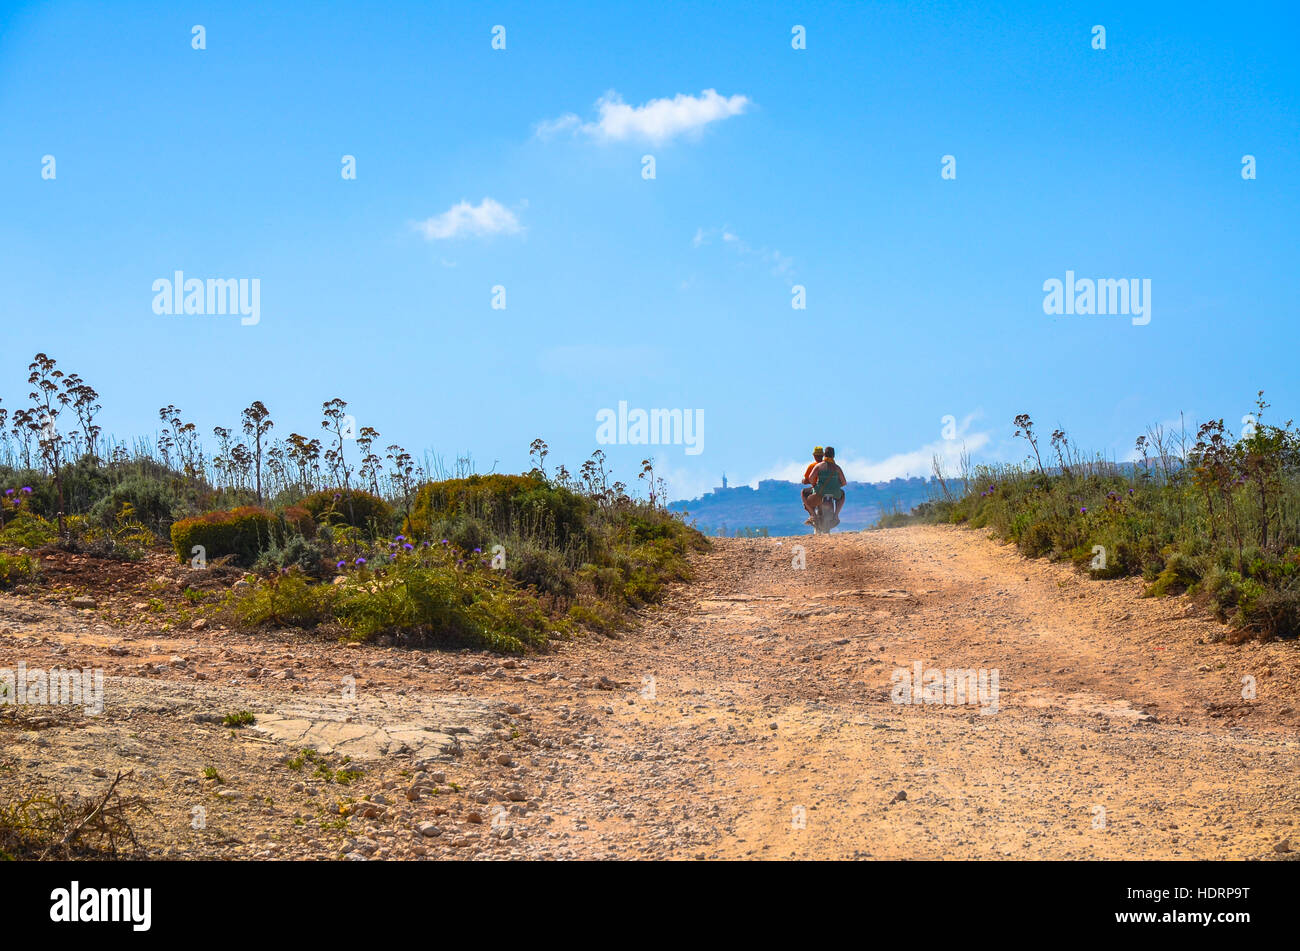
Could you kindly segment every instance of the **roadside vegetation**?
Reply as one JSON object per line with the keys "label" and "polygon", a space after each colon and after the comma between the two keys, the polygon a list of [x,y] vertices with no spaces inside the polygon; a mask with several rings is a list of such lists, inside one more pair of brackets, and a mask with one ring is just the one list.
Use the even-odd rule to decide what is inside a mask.
{"label": "roadside vegetation", "polygon": [[1245,417],[1240,435],[1232,433],[1221,418],[1173,433],[1154,426],[1136,440],[1136,462],[1123,464],[1081,456],[1062,430],[1055,430],[1044,442],[1028,414],[1015,418],[1015,436],[1025,440],[1031,452],[1021,465],[967,467],[961,477],[946,480],[935,465],[944,496],[919,506],[910,516],[889,515],[880,523],[885,527],[916,519],[985,528],[1014,543],[1025,556],[1069,561],[1094,578],[1142,576],[1152,597],[1189,593],[1207,603],[1219,619],[1231,625],[1233,638],[1289,638],[1300,635],[1300,434],[1289,420],[1279,426],[1263,421],[1268,406],[1261,391],[1254,412]]}
{"label": "roadside vegetation", "polygon": [[[159,432],[128,444],[104,436],[98,424],[99,394],[76,374],[66,374],[44,353],[29,365],[30,406],[0,412],[0,587],[24,589],[42,581],[40,553],[63,552],[131,563],[166,550],[196,573],[189,600],[241,627],[296,627],[354,640],[521,651],[582,631],[611,632],[626,625],[633,611],[658,599],[666,584],[690,578],[688,555],[708,542],[663,507],[663,486],[648,458],[637,477],[646,497],[635,498],[625,483],[614,480],[599,449],[575,472],[547,468],[548,446],[538,438],[530,446],[531,471],[517,475],[476,473],[472,456],[459,457],[451,467],[427,455],[421,462],[396,443],[381,450],[380,432],[353,420],[341,398],[324,402],[318,438],[294,432],[280,438],[269,409],[257,400],[240,413],[238,427],[214,427],[211,453],[196,428],[174,404],[159,409]],[[213,579],[215,571],[240,581],[217,597],[198,589],[197,578]]]}

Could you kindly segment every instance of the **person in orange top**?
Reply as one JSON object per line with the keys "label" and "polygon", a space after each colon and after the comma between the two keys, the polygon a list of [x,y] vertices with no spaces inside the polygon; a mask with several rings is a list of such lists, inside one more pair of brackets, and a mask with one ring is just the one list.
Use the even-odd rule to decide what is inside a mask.
{"label": "person in orange top", "polygon": [[[813,450],[813,455],[814,461],[807,466],[803,477],[802,482],[805,487],[801,490],[802,499],[805,509],[808,509],[807,501],[809,496],[813,491],[811,480],[811,473],[816,466],[821,463],[824,457],[824,451],[822,446],[815,446]],[[809,518],[804,524],[812,524],[811,512]]]}

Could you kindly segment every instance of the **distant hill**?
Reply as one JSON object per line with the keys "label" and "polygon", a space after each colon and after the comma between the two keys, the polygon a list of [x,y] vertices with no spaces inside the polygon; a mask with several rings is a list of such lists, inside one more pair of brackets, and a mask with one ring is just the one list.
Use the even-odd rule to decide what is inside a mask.
{"label": "distant hill", "polygon": [[[811,534],[812,529],[803,523],[806,516],[800,501],[800,485],[780,480],[762,480],[756,489],[747,485],[717,487],[700,498],[670,503],[669,510],[688,513],[687,521],[709,536],[765,532],[770,535],[794,535]],[[920,478],[911,478],[879,483],[849,483],[846,487],[847,504],[840,528],[844,530],[860,530],[873,524],[883,512],[907,511],[939,493],[937,482]]]}

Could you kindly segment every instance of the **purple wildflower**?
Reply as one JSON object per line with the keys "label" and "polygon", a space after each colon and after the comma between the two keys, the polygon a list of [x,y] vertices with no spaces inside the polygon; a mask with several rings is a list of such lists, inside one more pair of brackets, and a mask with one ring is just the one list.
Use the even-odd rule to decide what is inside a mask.
{"label": "purple wildflower", "polygon": [[359,557],[355,560],[354,564],[358,566],[362,566],[367,563],[365,557]]}

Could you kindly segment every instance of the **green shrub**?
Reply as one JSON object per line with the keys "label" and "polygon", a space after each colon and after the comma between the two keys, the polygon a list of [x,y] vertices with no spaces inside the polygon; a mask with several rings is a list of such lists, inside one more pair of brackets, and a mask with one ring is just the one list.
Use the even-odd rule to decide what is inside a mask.
{"label": "green shrub", "polygon": [[394,517],[391,507],[381,498],[359,489],[345,489],[339,488],[315,493],[302,499],[298,505],[310,514],[315,523],[331,525],[347,525],[383,534],[391,529]]}
{"label": "green shrub", "polygon": [[301,505],[292,505],[285,508],[281,514],[282,519],[289,534],[296,534],[308,539],[314,538],[318,530],[318,526],[310,510]]}
{"label": "green shrub", "polygon": [[54,541],[57,536],[57,527],[40,516],[24,509],[10,517],[0,532],[0,545],[33,549],[41,547]]}
{"label": "green shrub", "polygon": [[110,489],[94,503],[90,510],[91,518],[105,528],[113,525],[126,505],[136,518],[158,536],[166,537],[177,514],[184,507],[173,491],[162,479],[136,475],[131,475]]}
{"label": "green shrub", "polygon": [[260,554],[253,567],[258,574],[268,575],[287,570],[297,569],[310,578],[322,579],[332,574],[326,563],[327,554],[322,545],[306,539],[299,535],[292,535],[283,546],[274,545]]}
{"label": "green shrub", "polygon": [[40,579],[40,568],[38,562],[28,553],[16,554],[0,553],[0,588],[9,588],[22,583],[30,583]]}
{"label": "green shrub", "polygon": [[193,546],[202,545],[208,561],[230,555],[235,563],[247,567],[255,563],[260,553],[274,545],[273,530],[277,522],[265,510],[250,506],[226,511],[217,511],[175,522],[171,528],[172,545],[181,561],[187,561],[192,557]]}
{"label": "green shrub", "polygon": [[542,594],[567,600],[573,597],[576,590],[576,578],[569,568],[562,553],[554,550],[529,545],[525,545],[517,550],[507,549],[506,558],[506,571],[511,578],[523,586],[532,588]]}
{"label": "green shrub", "polygon": [[414,642],[471,646],[509,652],[520,652],[526,643],[540,645],[546,641],[548,625],[540,611],[517,592],[498,573],[490,569],[463,570],[454,564],[455,554],[432,548],[426,556],[400,557],[380,573],[368,577],[365,573],[341,586],[340,619],[358,638],[367,639],[380,634],[399,634]]}
{"label": "green shrub", "polygon": [[1028,557],[1038,557],[1049,554],[1054,550],[1056,545],[1051,528],[1048,523],[1039,521],[1032,521],[1023,530],[1019,537],[1017,544],[1021,553]]}
{"label": "green shrub", "polygon": [[254,627],[268,625],[313,628],[334,618],[334,611],[339,599],[339,587],[331,584],[315,584],[298,571],[283,575],[277,575],[254,584],[245,594],[236,597],[233,607],[234,618],[243,626]]}
{"label": "green shrub", "polygon": [[[490,527],[478,519],[471,517],[462,517],[458,519],[440,520],[432,525],[429,540],[438,545],[443,539],[463,551],[473,551],[476,547],[486,552],[494,542]],[[411,536],[419,539],[423,536]]]}
{"label": "green shrub", "polygon": [[1161,597],[1183,593],[1194,586],[1201,580],[1203,570],[1199,559],[1181,550],[1167,548],[1165,566],[1157,575],[1154,581],[1145,592],[1146,596]]}
{"label": "green shrub", "polygon": [[1245,622],[1265,639],[1278,637],[1289,638],[1300,635],[1300,579],[1293,577],[1275,587],[1262,588],[1249,603],[1243,613]]}
{"label": "green shrub", "polygon": [[594,504],[588,499],[564,487],[552,485],[539,476],[492,474],[427,483],[420,487],[404,526],[404,535],[436,542],[447,535],[435,535],[449,523],[472,519],[485,524],[494,536],[522,538],[585,556],[595,548],[595,533],[590,521]]}
{"label": "green shrub", "polygon": [[603,633],[618,629],[625,623],[620,615],[603,601],[595,600],[572,605],[569,610],[568,615],[571,620],[585,628]]}

